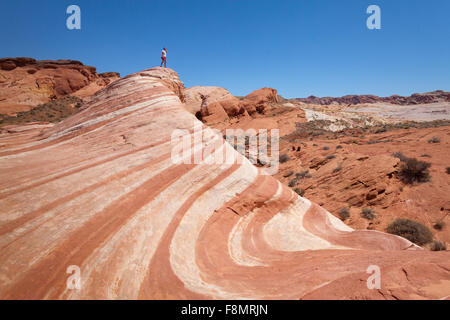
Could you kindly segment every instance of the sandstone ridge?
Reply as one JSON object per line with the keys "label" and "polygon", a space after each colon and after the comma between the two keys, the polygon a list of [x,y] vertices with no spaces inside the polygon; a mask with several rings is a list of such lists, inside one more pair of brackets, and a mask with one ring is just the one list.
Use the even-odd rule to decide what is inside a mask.
{"label": "sandstone ridge", "polygon": [[[354,231],[321,207],[298,195],[289,188],[254,166],[185,108],[182,82],[171,69],[153,68],[119,79],[96,93],[81,111],[54,125],[29,125],[12,128],[0,134],[0,298],[5,299],[441,299],[450,296],[450,253],[425,251],[403,238],[375,231]],[[204,160],[196,164],[174,163],[171,157],[172,148],[171,137],[175,129],[191,133],[199,126],[203,128],[206,141],[195,147],[212,147],[212,155],[225,151],[234,154],[243,164],[210,164]],[[366,284],[368,266],[377,266],[381,269],[382,285],[380,289],[369,290]],[[81,278],[79,291],[67,286],[69,274],[78,268]]]}

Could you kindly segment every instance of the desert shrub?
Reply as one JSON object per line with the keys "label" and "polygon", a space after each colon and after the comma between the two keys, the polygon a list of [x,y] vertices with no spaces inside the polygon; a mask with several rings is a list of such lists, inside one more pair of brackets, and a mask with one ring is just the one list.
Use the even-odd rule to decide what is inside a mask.
{"label": "desert shrub", "polygon": [[340,145],[337,145],[336,148],[337,149],[341,149],[344,148]]}
{"label": "desert shrub", "polygon": [[399,161],[404,161],[408,160],[408,157],[407,157],[400,152],[396,152],[392,155],[395,157],[399,159],[401,160]]}
{"label": "desert shrub", "polygon": [[435,240],[431,243],[430,248],[430,250],[433,251],[445,251],[446,249],[446,244],[440,241],[436,240]]}
{"label": "desert shrub", "polygon": [[440,143],[441,141],[439,137],[435,136],[433,137],[427,141],[429,142],[427,143]]}
{"label": "desert shrub", "polygon": [[329,155],[325,158],[329,160],[336,158],[336,156],[331,154],[332,155]]}
{"label": "desert shrub", "polygon": [[324,150],[328,150],[331,149],[327,146],[324,146],[323,149]]}
{"label": "desert shrub", "polygon": [[418,245],[423,245],[427,243],[431,242],[433,237],[431,231],[427,227],[420,223],[412,220],[406,219],[398,218],[388,226],[387,231],[389,233],[403,237],[414,243]]}
{"label": "desert shrub", "polygon": [[298,173],[296,173],[296,177],[299,178],[311,177],[310,173],[309,175],[309,170],[304,170],[306,171],[302,171]]}
{"label": "desert shrub", "polygon": [[295,188],[294,190],[299,196],[303,197],[303,196],[305,192],[306,191],[300,188]]}
{"label": "desert shrub", "polygon": [[[2,116],[3,124],[20,124],[32,122],[48,121],[53,123],[58,122],[79,111],[83,105],[83,100],[80,98],[72,96],[65,96],[56,100],[52,100],[46,103],[39,105],[28,111],[18,112],[16,116]],[[75,108],[72,106],[75,105]]]}
{"label": "desert shrub", "polygon": [[294,171],[292,170],[283,175],[283,177],[289,177],[293,175],[294,173]]}
{"label": "desert shrub", "polygon": [[363,208],[361,212],[361,217],[365,219],[372,220],[377,216],[371,208]]}
{"label": "desert shrub", "polygon": [[422,154],[421,157],[433,158],[432,157],[432,156],[428,154]]}
{"label": "desert shrub", "polygon": [[426,182],[430,180],[429,170],[428,170],[431,166],[431,164],[423,161],[418,160],[415,158],[409,158],[404,155],[400,152],[395,152],[392,156],[399,158],[402,163],[400,167],[399,175],[400,179],[407,183],[422,182]]}
{"label": "desert shrub", "polygon": [[314,143],[313,146],[317,147],[318,145]]}
{"label": "desert shrub", "polygon": [[333,169],[333,173],[334,173],[338,172],[342,170],[342,165],[340,162],[337,167]]}
{"label": "desert shrub", "polygon": [[450,174],[450,167],[447,167],[446,169],[446,173],[449,174]]}
{"label": "desert shrub", "polygon": [[287,154],[284,154],[280,155],[279,159],[280,163],[284,163],[290,160],[289,156]]}
{"label": "desert shrub", "polygon": [[267,160],[261,159],[258,158],[257,161],[257,165],[262,166],[264,166],[268,164],[269,162]]}
{"label": "desert shrub", "polygon": [[288,186],[290,187],[294,187],[297,183],[298,182],[297,178],[293,178],[293,179],[289,181]]}
{"label": "desert shrub", "polygon": [[402,162],[399,173],[400,178],[406,183],[422,182],[426,182],[430,180],[429,169],[432,164],[422,161],[420,161],[415,158],[407,158],[407,160]]}
{"label": "desert shrub", "polygon": [[339,217],[340,215],[341,220],[343,220],[343,221],[349,218],[350,217],[350,213],[348,208],[341,208],[339,212]]}
{"label": "desert shrub", "polygon": [[441,230],[444,228],[445,224],[443,221],[438,221],[440,222],[435,223],[433,227],[435,229],[440,231]]}

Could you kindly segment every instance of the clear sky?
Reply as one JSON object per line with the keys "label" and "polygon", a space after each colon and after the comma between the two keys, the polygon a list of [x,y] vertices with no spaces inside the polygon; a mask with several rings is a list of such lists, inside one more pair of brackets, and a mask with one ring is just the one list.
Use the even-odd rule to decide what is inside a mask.
{"label": "clear sky", "polygon": [[[340,96],[348,94],[405,95],[439,89],[450,91],[450,0],[285,0],[96,0],[2,0],[0,12],[0,57],[24,56],[39,59],[74,59],[96,67],[99,72],[116,71],[124,75],[159,65],[162,46],[168,48],[168,66],[177,71],[186,86],[213,85],[224,87],[236,95],[245,95],[254,90],[266,86],[277,88],[280,94],[288,98],[310,96]],[[81,9],[81,30],[67,30],[66,25],[66,7],[76,3]],[[366,27],[367,7],[373,3],[381,8],[381,30],[370,30]]]}

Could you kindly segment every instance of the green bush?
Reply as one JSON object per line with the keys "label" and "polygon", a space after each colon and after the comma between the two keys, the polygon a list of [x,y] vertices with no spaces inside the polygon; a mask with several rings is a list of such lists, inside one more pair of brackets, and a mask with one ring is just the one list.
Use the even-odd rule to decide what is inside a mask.
{"label": "green bush", "polygon": [[406,219],[398,218],[388,226],[387,231],[389,233],[403,237],[414,243],[418,245],[423,245],[432,241],[433,236],[431,232],[427,227],[422,224],[412,220]]}

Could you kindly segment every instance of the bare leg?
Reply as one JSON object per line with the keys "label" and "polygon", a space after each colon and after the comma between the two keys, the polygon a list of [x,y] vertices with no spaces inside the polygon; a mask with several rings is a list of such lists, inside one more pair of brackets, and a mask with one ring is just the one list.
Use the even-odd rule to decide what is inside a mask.
{"label": "bare leg", "polygon": [[164,62],[164,59],[162,59],[160,67],[162,67]]}

